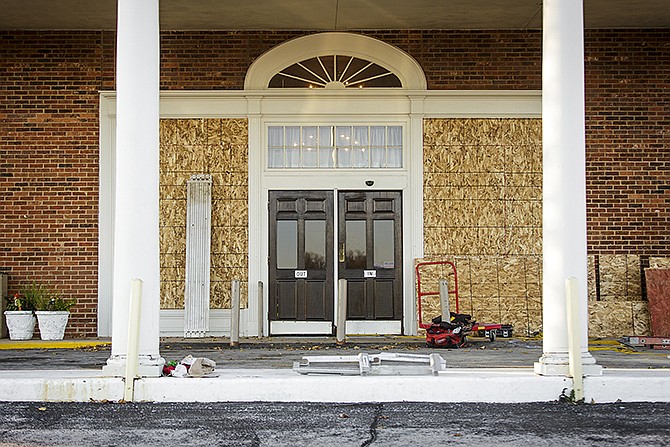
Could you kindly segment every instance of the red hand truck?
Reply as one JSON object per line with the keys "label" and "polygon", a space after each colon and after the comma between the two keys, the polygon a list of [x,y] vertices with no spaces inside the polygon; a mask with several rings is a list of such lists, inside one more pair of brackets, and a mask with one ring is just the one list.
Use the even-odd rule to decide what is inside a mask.
{"label": "red hand truck", "polygon": [[[502,329],[502,324],[480,324],[475,322],[470,315],[459,313],[458,279],[455,264],[449,261],[429,261],[416,263],[417,300],[418,318],[419,327],[426,330],[426,344],[430,347],[461,348],[465,346],[467,333],[474,331],[488,331],[490,341],[495,341],[497,330]],[[453,289],[448,290],[448,296],[453,294],[455,302],[455,312],[450,312],[449,316],[441,315],[433,319],[431,323],[423,323],[422,302],[423,297],[439,295],[440,291],[424,291],[422,287],[421,275],[423,270],[428,266],[435,266],[438,265],[450,267],[453,273]]]}

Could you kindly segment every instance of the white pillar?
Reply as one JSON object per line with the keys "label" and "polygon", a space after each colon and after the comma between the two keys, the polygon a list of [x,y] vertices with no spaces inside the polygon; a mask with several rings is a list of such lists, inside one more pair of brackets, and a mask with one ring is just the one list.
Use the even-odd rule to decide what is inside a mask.
{"label": "white pillar", "polygon": [[115,168],[112,342],[111,356],[104,370],[111,375],[123,376],[128,352],[128,319],[132,278],[138,278],[144,282],[139,341],[139,376],[159,376],[164,362],[159,353],[159,322],[160,300],[159,265],[159,178],[159,15],[158,0],[118,0],[116,81],[117,93],[117,115]]}
{"label": "white pillar", "polygon": [[543,143],[543,355],[535,365],[536,373],[544,375],[567,375],[569,370],[567,318],[565,279],[574,276],[578,281],[581,349],[585,374],[600,374],[600,368],[588,351],[588,329],[586,222],[584,71],[583,54],[583,0],[544,0],[543,5],[543,97],[542,101]]}

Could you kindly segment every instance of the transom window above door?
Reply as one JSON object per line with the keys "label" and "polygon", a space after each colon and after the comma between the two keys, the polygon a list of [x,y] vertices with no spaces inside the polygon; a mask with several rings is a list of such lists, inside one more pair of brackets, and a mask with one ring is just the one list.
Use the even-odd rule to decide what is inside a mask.
{"label": "transom window above door", "polygon": [[402,168],[403,143],[402,126],[373,125],[369,126],[337,125],[320,126],[268,126],[268,169],[344,169],[348,168],[375,169]]}
{"label": "transom window above door", "polygon": [[269,88],[319,88],[334,89],[357,88],[401,88],[402,84],[399,78],[389,70],[373,62],[351,56],[335,55],[328,55],[315,57],[298,62],[283,69],[270,79]]}

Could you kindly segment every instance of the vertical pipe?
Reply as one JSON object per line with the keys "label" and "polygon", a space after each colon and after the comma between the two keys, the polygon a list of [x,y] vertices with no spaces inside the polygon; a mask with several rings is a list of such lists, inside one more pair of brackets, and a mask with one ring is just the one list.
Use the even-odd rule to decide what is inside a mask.
{"label": "vertical pipe", "polygon": [[347,299],[347,279],[338,279],[338,296],[337,319],[336,341],[338,345],[344,345],[346,334],[346,321]]}
{"label": "vertical pipe", "polygon": [[142,280],[138,279],[132,279],[131,283],[130,304],[128,320],[128,330],[127,357],[125,373],[124,401],[133,401],[134,397],[134,381],[138,374],[139,352],[139,339],[142,297]]}
{"label": "vertical pipe", "polygon": [[230,346],[233,347],[239,347],[239,333],[240,311],[240,280],[236,279],[232,281],[232,292],[231,315],[231,323]]}
{"label": "vertical pipe", "polygon": [[442,321],[446,321],[446,322],[450,321],[449,291],[448,285],[448,281],[445,279],[441,279],[439,282],[439,293],[441,308],[441,315]]}
{"label": "vertical pipe", "polygon": [[264,333],[263,334],[264,318],[265,318],[264,313],[264,290],[262,281],[258,281],[258,337],[263,337]]}
{"label": "vertical pipe", "polygon": [[567,306],[568,330],[568,340],[569,372],[573,379],[574,400],[578,402],[584,400],[583,377],[583,370],[581,350],[581,329],[578,282],[576,277],[570,277],[565,280],[565,289]]}

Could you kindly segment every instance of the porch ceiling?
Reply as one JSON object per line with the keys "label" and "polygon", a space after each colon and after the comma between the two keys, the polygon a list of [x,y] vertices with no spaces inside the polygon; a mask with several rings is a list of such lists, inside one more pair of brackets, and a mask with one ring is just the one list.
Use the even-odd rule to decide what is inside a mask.
{"label": "porch ceiling", "polygon": [[[319,30],[324,31],[374,29],[520,29],[541,27],[541,0],[273,0],[160,0],[160,12],[161,28],[167,30]],[[66,29],[71,30],[116,29],[116,0],[2,0],[2,13],[0,17],[0,30],[31,29]],[[670,28],[670,0],[585,0],[585,27],[590,28]]]}

